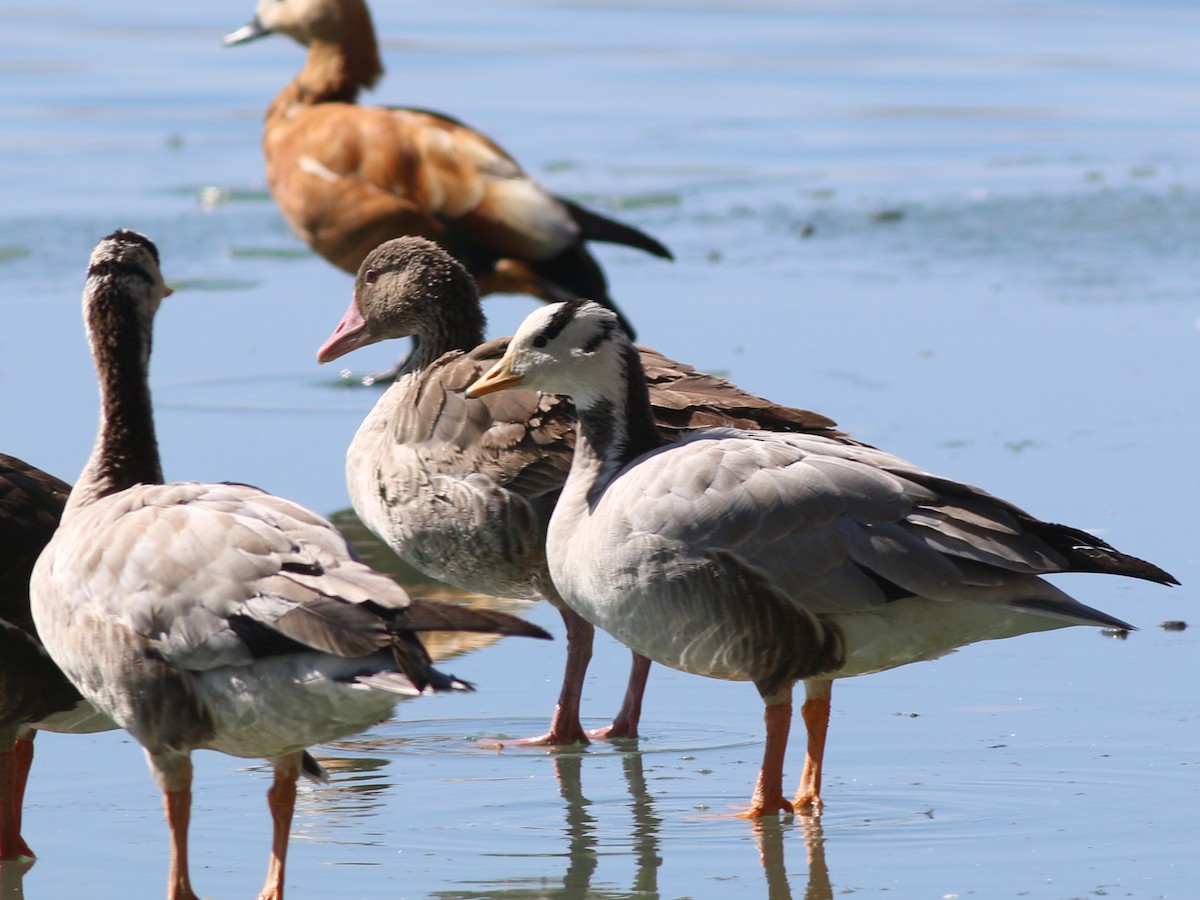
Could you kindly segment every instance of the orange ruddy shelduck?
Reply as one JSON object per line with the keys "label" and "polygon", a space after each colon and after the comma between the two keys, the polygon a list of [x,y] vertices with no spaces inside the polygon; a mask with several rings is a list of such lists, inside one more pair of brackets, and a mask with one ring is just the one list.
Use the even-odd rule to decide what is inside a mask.
{"label": "orange ruddy shelduck", "polygon": [[585,244],[592,240],[627,245],[667,259],[672,254],[654,238],[552,194],[532,179],[504,149],[482,134],[449,117],[420,109],[356,105],[359,90],[373,87],[383,72],[370,13],[362,0],[260,0],[253,22],[225,37],[230,46],[274,32],[286,34],[309,49],[302,71],[282,90],[267,110],[263,144],[269,188],[290,225],[322,257],[353,274],[369,251],[390,238],[412,234],[436,241],[460,259],[479,283],[480,293],[529,293],[547,302],[585,297],[612,307],[604,274]]}

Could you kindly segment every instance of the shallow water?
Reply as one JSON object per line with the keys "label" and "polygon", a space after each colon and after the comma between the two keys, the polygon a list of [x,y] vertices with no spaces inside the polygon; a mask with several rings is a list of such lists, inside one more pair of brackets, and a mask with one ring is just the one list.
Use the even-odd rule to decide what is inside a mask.
{"label": "shallow water", "polygon": [[[422,699],[361,739],[322,749],[335,781],[303,792],[288,867],[289,897],[968,897],[1193,897],[1200,880],[1200,718],[1196,630],[1162,631],[1162,620],[1195,620],[1197,385],[1200,381],[1200,174],[1199,11],[1184,2],[816,3],[646,0],[640,4],[467,0],[435,5],[375,3],[388,72],[375,98],[449,111],[493,135],[551,187],[652,231],[677,253],[674,265],[610,247],[599,250],[616,296],[649,344],[779,401],[823,411],[858,436],[947,475],[982,485],[1044,517],[1084,527],[1173,571],[1183,588],[1081,576],[1061,581],[1087,602],[1142,627],[1124,641],[1077,629],[970,648],[943,660],[840,684],[835,694],[824,818],[755,827],[726,815],[747,800],[761,754],[761,707],[751,688],[653,670],[641,741],[563,754],[479,744],[542,730],[557,690],[563,646],[502,641],[454,658],[446,667],[480,685],[475,695]],[[69,479],[83,466],[95,428],[95,387],[77,309],[88,252],[103,233],[129,225],[155,238],[176,293],[159,318],[152,375],[167,477],[250,481],[333,515],[346,507],[343,450],[375,394],[345,387],[312,360],[348,302],[350,279],[310,254],[288,231],[266,194],[258,145],[262,109],[302,59],[284,38],[226,50],[219,38],[249,18],[252,3],[82,3],[0,4],[6,115],[0,121],[0,390],[0,448]],[[115,734],[40,738],[24,831],[41,858],[24,880],[25,897],[158,896],[166,876],[166,835],[156,794],[136,744]],[[265,770],[223,756],[199,754],[192,846],[194,883],[205,896],[249,895],[260,886],[268,848]],[[602,639],[584,699],[596,726],[619,705],[628,654]],[[492,333],[510,333],[534,301],[492,298]],[[384,367],[402,350],[382,345],[346,359],[358,373]],[[554,613],[537,605],[526,614],[559,633]],[[801,743],[794,739],[787,777],[799,778]]]}

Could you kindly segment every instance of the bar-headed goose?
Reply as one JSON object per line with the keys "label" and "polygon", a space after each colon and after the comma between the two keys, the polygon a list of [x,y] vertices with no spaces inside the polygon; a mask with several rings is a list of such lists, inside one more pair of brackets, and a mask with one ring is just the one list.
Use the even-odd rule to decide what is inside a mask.
{"label": "bar-headed goose", "polygon": [[100,423],[93,451],[69,497],[60,527],[35,565],[31,585],[31,611],[48,651],[82,694],[141,742],[163,796],[171,836],[170,899],[193,900],[186,859],[193,749],[214,749],[239,757],[266,757],[275,771],[268,798],[274,824],[272,855],[262,899],[282,897],[286,848],[298,773],[321,779],[322,769],[304,749],[311,744],[353,734],[389,716],[401,696],[466,688],[465,683],[435,670],[416,633],[427,630],[470,630],[544,636],[544,631],[510,616],[410,598],[394,581],[356,561],[346,541],[327,520],[294,503],[242,484],[163,483],[147,378],[153,318],[166,292],[155,246],[142,235],[121,230],[100,241],[92,255],[83,295],[85,324],[100,383]]}
{"label": "bar-headed goose", "polygon": [[[571,395],[579,413],[579,431],[572,465],[549,525],[547,552],[550,575],[564,601],[591,622],[650,659],[694,674],[754,682],[766,706],[766,750],[747,816],[754,817],[800,808],[819,809],[822,761],[832,680],[933,658],[968,643],[1077,624],[1130,628],[1124,622],[1073,600],[1038,575],[1070,571],[1122,574],[1170,585],[1175,579],[1154,565],[1118,552],[1086,532],[1044,522],[976,488],[933,475],[880,450],[814,435],[703,429],[665,446],[655,426],[638,355],[611,315],[595,304],[571,302],[537,310],[524,321],[501,361],[466,391],[472,397],[517,386]],[[795,681],[805,682],[808,753],[799,791],[792,804],[782,794],[782,772]]]}
{"label": "bar-headed goose", "polygon": [[498,144],[460,121],[423,109],[356,105],[360,90],[372,88],[383,73],[370,12],[363,0],[259,0],[253,22],[225,37],[231,46],[274,32],[287,35],[309,49],[303,69],[271,103],[266,116],[263,144],[269,188],[291,227],[321,256],[353,275],[370,249],[395,236],[418,235],[437,241],[463,262],[480,283],[480,293],[529,293],[548,302],[587,297],[613,307],[603,272],[586,247],[590,240],[624,245],[669,259],[672,254],[655,238],[547,192]]}
{"label": "bar-headed goose", "polygon": [[[465,269],[437,245],[418,237],[392,239],[371,252],[360,267],[349,309],[317,356],[324,363],[362,346],[389,339],[416,335],[418,350],[360,427],[347,453],[347,481],[352,504],[363,522],[410,564],[433,577],[462,588],[500,596],[549,600],[561,610],[568,633],[567,661],[559,702],[547,733],[529,741],[556,745],[588,740],[579,720],[580,695],[592,648],[593,628],[562,604],[547,573],[544,548],[546,526],[571,462],[575,418],[573,406],[561,397],[527,391],[469,400],[463,390],[501,357],[508,339],[484,340],[484,318],[475,286]],[[641,365],[650,374],[653,415],[665,438],[681,428],[704,424],[832,433],[833,422],[814,413],[779,406],[641,347]],[[636,734],[648,662],[635,658],[625,701],[612,726],[592,732],[593,736],[628,737]]]}
{"label": "bar-headed goose", "polygon": [[33,565],[56,529],[71,486],[17,458],[0,453],[0,862],[35,856],[21,835],[23,800],[34,752],[33,740],[37,729],[88,732],[116,728],[112,721],[94,711],[46,653],[34,627],[30,609],[29,584]]}

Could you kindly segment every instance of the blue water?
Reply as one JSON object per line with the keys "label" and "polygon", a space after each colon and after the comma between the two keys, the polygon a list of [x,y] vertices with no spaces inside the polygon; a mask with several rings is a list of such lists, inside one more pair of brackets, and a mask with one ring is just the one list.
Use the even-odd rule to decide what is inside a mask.
{"label": "blue water", "polygon": [[[448,5],[375,2],[388,74],[372,99],[443,109],[492,134],[548,186],[653,232],[677,253],[674,265],[614,247],[597,251],[643,342],[779,401],[823,411],[855,434],[935,471],[983,486],[1046,518],[1087,528],[1175,573],[1179,589],[1081,575],[1061,582],[1087,602],[1142,627],[1124,641],[1077,629],[970,648],[943,660],[837,685],[823,819],[757,827],[725,815],[746,803],[761,754],[761,705],[752,689],[654,669],[637,747],[599,744],[575,754],[479,750],[477,739],[532,734],[543,728],[557,690],[563,645],[493,644],[446,663],[479,693],[405,703],[397,720],[319,754],[339,759],[333,785],[303,792],[288,865],[288,897],[1034,897],[1193,897],[1200,882],[1200,721],[1197,629],[1163,631],[1163,620],[1195,620],[1200,423],[1200,90],[1200,8],[1177,2],[876,3],[466,0]],[[258,139],[264,106],[301,63],[302,51],[282,37],[228,50],[219,39],[251,16],[251,3],[0,3],[0,160],[0,448],[69,479],[81,468],[94,436],[96,391],[77,306],[88,254],[101,234],[128,225],[156,239],[175,293],[158,319],[152,378],[167,478],[249,481],[333,515],[348,506],[341,468],[346,444],[376,395],[345,387],[313,358],[349,301],[350,278],[306,252],[266,194]],[[136,743],[113,734],[40,738],[24,830],[41,859],[4,897],[157,896],[165,883],[167,847],[159,800]],[[192,879],[203,896],[249,896],[261,886],[269,843],[265,771],[225,757],[198,755]],[[602,640],[585,697],[585,714],[601,725],[620,703],[628,654]],[[509,334],[534,303],[524,297],[488,300],[493,334]],[[344,360],[358,372],[386,366],[401,348],[380,345]],[[526,615],[559,633],[556,615],[538,605]],[[794,739],[786,777],[799,779],[801,742]]]}

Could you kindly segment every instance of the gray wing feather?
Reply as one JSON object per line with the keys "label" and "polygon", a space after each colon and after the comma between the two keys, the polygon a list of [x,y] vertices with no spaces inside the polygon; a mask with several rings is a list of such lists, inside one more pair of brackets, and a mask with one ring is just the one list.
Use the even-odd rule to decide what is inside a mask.
{"label": "gray wing feather", "polygon": [[[685,437],[683,447],[640,458],[634,478],[627,471],[615,480],[601,502],[623,512],[617,517],[629,531],[609,536],[615,542],[642,531],[669,540],[684,554],[733,552],[741,564],[764,573],[798,605],[817,613],[864,611],[898,595],[911,594],[938,600],[952,600],[1008,584],[1028,593],[1030,583],[1016,576],[1066,570],[1066,560],[1019,521],[1020,510],[977,489],[942,481],[883,451],[818,435],[788,435],[712,430]],[[989,595],[999,602],[1023,601],[1000,592]],[[950,496],[936,490],[938,483],[955,486]]]}
{"label": "gray wing feather", "polygon": [[[167,662],[187,670],[251,663],[255,654],[230,623],[237,616],[258,621],[303,644],[342,655],[359,656],[388,643],[374,616],[356,605],[367,601],[401,610],[411,602],[401,586],[356,561],[344,539],[330,523],[301,506],[244,485],[177,484],[137,487],[80,510],[77,515],[90,518],[85,527],[72,529],[75,542],[86,546],[59,548],[59,554],[82,553],[88,602],[146,639]],[[87,536],[104,527],[106,540],[103,546],[86,545]]]}

